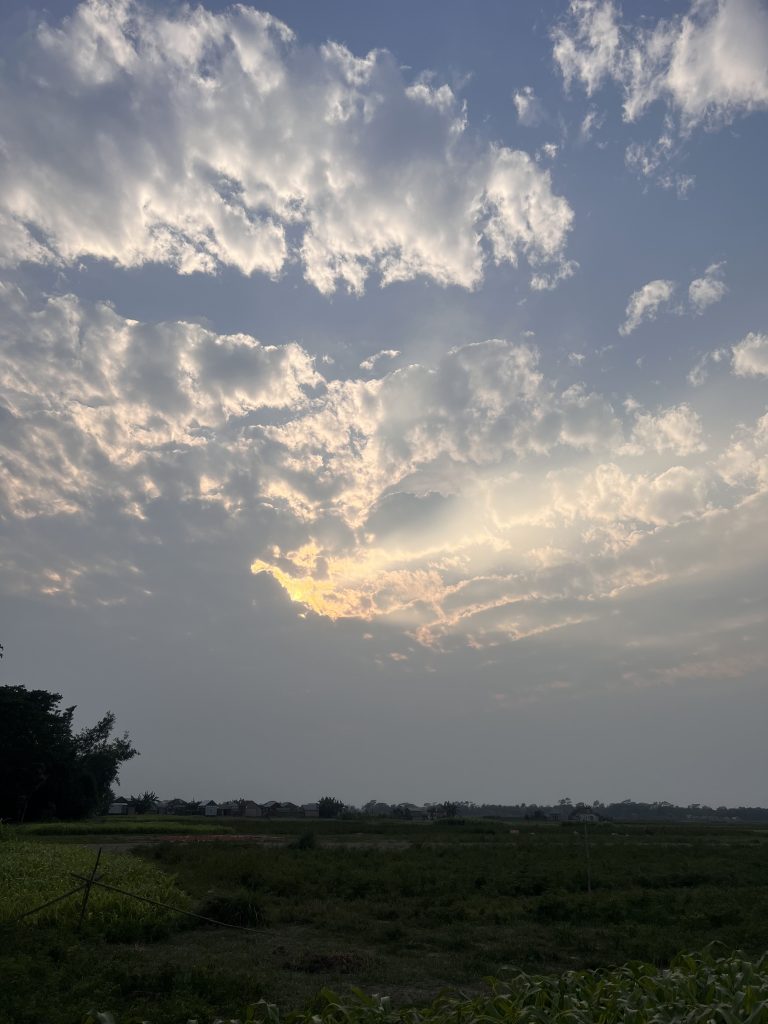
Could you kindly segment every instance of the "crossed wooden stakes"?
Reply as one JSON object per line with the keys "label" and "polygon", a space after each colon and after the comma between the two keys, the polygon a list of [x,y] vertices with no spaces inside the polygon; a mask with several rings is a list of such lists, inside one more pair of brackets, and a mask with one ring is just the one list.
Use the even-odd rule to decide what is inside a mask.
{"label": "crossed wooden stakes", "polygon": [[20,921],[70,897],[82,891],[83,895],[77,927],[78,932],[83,924],[91,891],[94,886],[186,916],[219,926],[252,933],[258,930],[242,925],[232,924],[220,921],[158,901],[101,881],[103,874],[97,874],[103,847],[99,847],[93,867],[87,876],[71,872],[71,876],[81,882],[74,888],[20,915],[13,923]]}

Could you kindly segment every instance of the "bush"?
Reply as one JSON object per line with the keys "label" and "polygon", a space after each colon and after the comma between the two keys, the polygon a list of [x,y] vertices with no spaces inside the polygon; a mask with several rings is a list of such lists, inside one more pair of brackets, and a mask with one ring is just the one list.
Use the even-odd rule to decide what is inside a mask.
{"label": "bush", "polygon": [[301,850],[314,850],[317,846],[316,834],[312,831],[305,831],[294,840],[290,845],[290,849]]}
{"label": "bush", "polygon": [[252,892],[241,890],[231,893],[213,894],[200,906],[196,912],[204,916],[225,924],[246,927],[260,927],[266,924],[266,916],[261,906],[254,897]]}

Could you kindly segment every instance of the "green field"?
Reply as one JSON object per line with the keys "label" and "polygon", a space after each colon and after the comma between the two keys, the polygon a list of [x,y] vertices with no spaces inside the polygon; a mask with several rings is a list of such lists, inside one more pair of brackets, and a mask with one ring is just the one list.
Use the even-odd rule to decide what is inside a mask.
{"label": "green field", "polygon": [[[717,943],[715,958],[740,950],[756,962],[768,947],[768,828],[600,824],[588,832],[591,892],[587,891],[587,851],[583,827],[469,821],[461,823],[228,821],[231,836],[251,835],[253,840],[213,839],[203,831],[194,842],[153,842],[124,853],[104,853],[105,882],[117,878],[118,865],[127,861],[149,874],[134,881],[136,891],[163,878],[175,905],[189,904],[204,914],[251,931],[213,928],[184,918],[139,937],[127,911],[111,915],[112,927],[99,929],[95,920],[79,935],[67,917],[3,926],[0,995],[8,1004],[3,1024],[59,1024],[82,1020],[89,1010],[110,1010],[121,1024],[150,1020],[155,1024],[244,1016],[246,1007],[265,999],[286,1013],[308,1006],[323,987],[340,992],[347,1001],[353,988],[390,997],[392,1007],[427,1006],[446,988],[481,1000],[489,976],[521,993],[535,976],[576,978],[575,972],[644,961],[659,992],[675,955]],[[757,995],[765,984],[765,964],[761,964],[750,1001],[753,1024],[766,1020]],[[76,852],[92,862],[94,849],[76,850],[40,838],[23,849]],[[0,845],[0,860],[15,855],[14,868],[1,877],[18,877],[21,844],[15,839]],[[508,1000],[497,1016],[510,1021],[555,1018],[518,1015]],[[176,819],[180,834],[192,834],[194,820]],[[28,878],[41,874],[41,865],[29,855]],[[358,1018],[383,1013],[355,1003]],[[126,913],[125,933],[116,923]],[[556,982],[535,982],[542,991]],[[139,829],[143,821],[119,823]],[[638,988],[652,990],[647,979]]]}

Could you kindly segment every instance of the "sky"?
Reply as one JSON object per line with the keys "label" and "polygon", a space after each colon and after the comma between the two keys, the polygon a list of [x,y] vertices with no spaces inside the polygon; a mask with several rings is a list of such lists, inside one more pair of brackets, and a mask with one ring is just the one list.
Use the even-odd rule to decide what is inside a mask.
{"label": "sky", "polygon": [[85,725],[111,708],[142,754],[123,768],[120,790],[199,799],[441,801],[669,800],[680,803],[766,804],[768,702],[768,258],[765,168],[768,155],[768,7],[760,0],[701,0],[620,6],[607,0],[538,4],[334,0],[248,4],[54,0],[45,7],[5,0],[0,18],[0,621],[5,652],[0,681],[59,691]]}

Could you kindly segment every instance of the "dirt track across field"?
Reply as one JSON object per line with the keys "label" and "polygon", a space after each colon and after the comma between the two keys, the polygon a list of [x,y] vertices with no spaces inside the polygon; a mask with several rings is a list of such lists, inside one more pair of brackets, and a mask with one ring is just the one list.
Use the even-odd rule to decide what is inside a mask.
{"label": "dirt track across field", "polygon": [[[263,834],[205,834],[136,836],[125,840],[111,841],[109,836],[105,836],[101,842],[95,842],[93,837],[84,836],[82,845],[93,850],[103,848],[104,852],[126,852],[137,847],[161,843],[188,844],[208,843],[284,847],[290,845],[297,838],[293,835]],[[371,848],[396,850],[409,848],[412,842],[405,840],[375,838],[371,840],[355,836],[345,837],[330,836],[317,839],[318,846],[328,848]]]}

